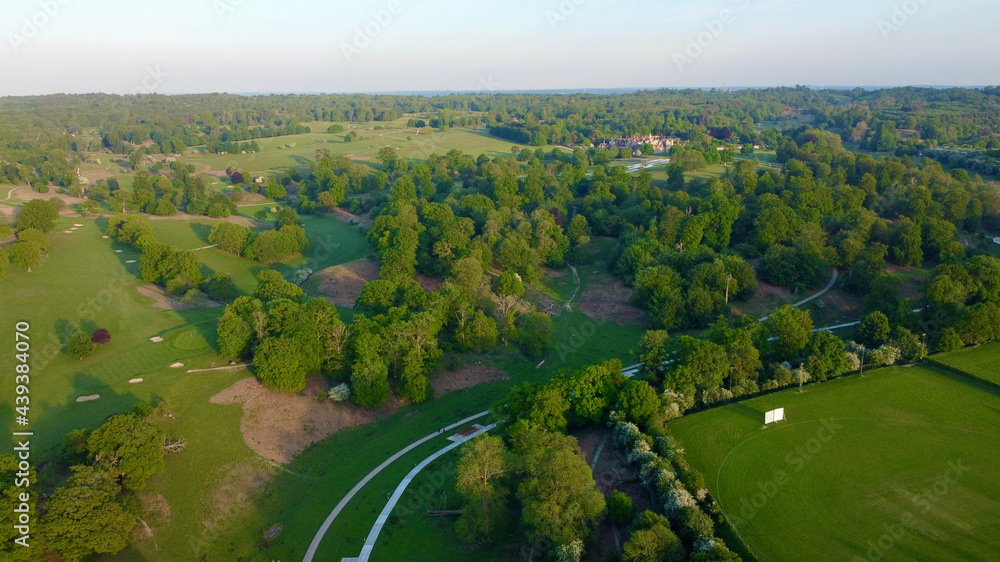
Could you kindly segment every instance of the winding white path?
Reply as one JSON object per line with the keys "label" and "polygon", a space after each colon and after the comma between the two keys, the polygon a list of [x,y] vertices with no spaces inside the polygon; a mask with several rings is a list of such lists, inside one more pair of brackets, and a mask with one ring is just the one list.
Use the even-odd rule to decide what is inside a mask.
{"label": "winding white path", "polygon": [[324,536],[338,515],[352,498],[372,479],[393,462],[415,448],[430,440],[440,436],[445,432],[462,426],[476,419],[486,416],[491,412],[487,410],[461,420],[410,444],[393,455],[374,469],[367,475],[345,495],[325,520],[314,537],[304,557],[303,562],[311,562]]}
{"label": "winding white path", "polygon": [[429,456],[411,470],[396,488],[374,524],[363,546],[361,554],[356,558],[343,558],[341,562],[368,562],[382,528],[407,487],[415,476],[430,463],[475,437],[494,428],[497,424],[491,424],[467,436],[456,438],[454,442]]}
{"label": "winding white path", "polygon": [[[831,280],[824,289],[798,302],[791,305],[792,307],[796,308],[822,296],[832,289],[838,279],[838,270],[834,268]],[[759,319],[762,322],[767,320],[770,316],[766,316]]]}

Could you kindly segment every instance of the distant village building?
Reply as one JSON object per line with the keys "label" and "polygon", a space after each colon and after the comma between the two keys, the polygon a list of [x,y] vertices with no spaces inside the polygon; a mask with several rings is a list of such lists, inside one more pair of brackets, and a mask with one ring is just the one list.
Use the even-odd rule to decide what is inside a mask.
{"label": "distant village building", "polygon": [[652,145],[654,153],[667,153],[671,147],[683,143],[680,138],[657,135],[648,135],[646,136],[640,136],[624,137],[616,139],[609,139],[600,141],[597,145],[601,149],[614,148],[625,148],[630,149],[633,153],[638,154],[644,144],[648,144]]}

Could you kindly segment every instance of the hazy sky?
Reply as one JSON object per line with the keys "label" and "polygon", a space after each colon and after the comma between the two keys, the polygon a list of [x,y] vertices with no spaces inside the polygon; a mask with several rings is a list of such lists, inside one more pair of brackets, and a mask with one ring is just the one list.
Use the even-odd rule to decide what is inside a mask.
{"label": "hazy sky", "polygon": [[995,0],[614,0],[353,0],[348,2],[325,0],[1,0],[0,5],[0,95],[100,92],[353,92],[358,91],[619,88],[806,85],[993,85],[1000,74],[1000,34],[996,33],[1000,4]]}

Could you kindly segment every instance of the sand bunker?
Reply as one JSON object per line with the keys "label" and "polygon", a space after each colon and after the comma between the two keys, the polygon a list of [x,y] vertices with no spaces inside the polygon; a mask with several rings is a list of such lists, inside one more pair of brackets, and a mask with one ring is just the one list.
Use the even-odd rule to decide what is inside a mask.
{"label": "sand bunker", "polygon": [[117,249],[119,250],[115,250],[115,253],[123,253],[123,250]]}
{"label": "sand bunker", "polygon": [[136,263],[137,260],[133,260],[135,259],[131,260],[126,260],[125,264],[132,264]]}
{"label": "sand bunker", "polygon": [[130,380],[129,379],[129,384],[135,384],[142,383],[144,379],[140,378],[135,378]]}
{"label": "sand bunker", "polygon": [[109,239],[109,236],[107,235],[102,236],[103,239]]}
{"label": "sand bunker", "polygon": [[170,365],[171,368],[180,368],[184,367],[184,364],[179,362],[177,362]]}
{"label": "sand bunker", "polygon": [[151,337],[150,340],[151,341],[155,343],[160,343],[164,341],[164,338],[157,336],[153,336],[155,337]]}
{"label": "sand bunker", "polygon": [[82,224],[74,224],[74,227],[79,228],[85,226]]}
{"label": "sand bunker", "polygon": [[63,232],[68,234],[74,232],[71,230],[67,230]]}
{"label": "sand bunker", "polygon": [[76,399],[76,402],[86,402],[98,400],[101,396],[98,394],[93,394],[95,395],[81,396]]}

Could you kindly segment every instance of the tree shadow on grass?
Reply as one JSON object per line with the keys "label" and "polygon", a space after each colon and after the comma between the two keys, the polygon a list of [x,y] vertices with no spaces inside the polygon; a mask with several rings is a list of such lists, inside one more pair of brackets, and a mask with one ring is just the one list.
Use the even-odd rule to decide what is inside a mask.
{"label": "tree shadow on grass", "polygon": [[739,402],[727,406],[726,408],[746,418],[762,424],[764,423],[764,412],[755,409],[748,406],[745,403]]}
{"label": "tree shadow on grass", "polygon": [[192,221],[188,223],[191,229],[201,241],[207,245],[210,244],[209,239],[209,235],[214,225],[203,224],[198,222]]}

